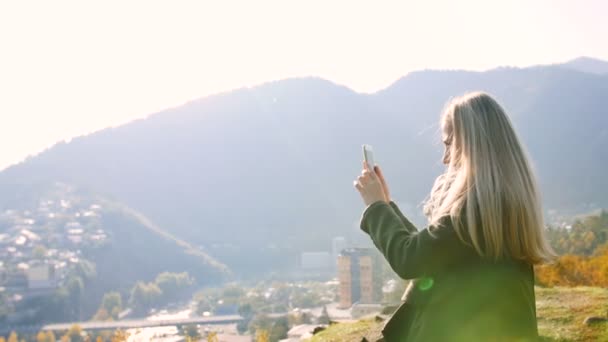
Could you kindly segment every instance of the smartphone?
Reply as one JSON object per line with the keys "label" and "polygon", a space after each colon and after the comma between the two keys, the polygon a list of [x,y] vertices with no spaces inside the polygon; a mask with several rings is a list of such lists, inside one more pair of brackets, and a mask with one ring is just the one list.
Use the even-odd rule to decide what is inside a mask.
{"label": "smartphone", "polygon": [[375,165],[373,155],[373,150],[372,146],[367,144],[363,144],[362,146],[363,150],[363,156],[364,160],[367,164],[369,170],[373,172],[375,171],[374,168]]}

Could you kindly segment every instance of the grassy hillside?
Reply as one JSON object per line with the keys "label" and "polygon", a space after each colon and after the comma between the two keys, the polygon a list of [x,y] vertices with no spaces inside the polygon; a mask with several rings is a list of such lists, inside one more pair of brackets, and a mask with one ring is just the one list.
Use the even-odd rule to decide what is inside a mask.
{"label": "grassy hillside", "polygon": [[550,341],[608,341],[608,324],[604,323],[588,326],[583,324],[584,319],[589,316],[605,316],[608,309],[608,289],[588,287],[564,288],[536,288],[539,333]]}
{"label": "grassy hillside", "polygon": [[[608,289],[587,287],[567,288],[536,288],[538,325],[541,336],[547,341],[608,341],[608,323],[601,323],[589,326],[583,324],[584,319],[589,316],[605,315],[608,308]],[[376,322],[373,318],[363,320],[353,323],[342,323],[333,325],[313,337],[309,342],[334,341],[360,341],[364,337],[370,341],[376,341],[381,335],[382,322]]]}

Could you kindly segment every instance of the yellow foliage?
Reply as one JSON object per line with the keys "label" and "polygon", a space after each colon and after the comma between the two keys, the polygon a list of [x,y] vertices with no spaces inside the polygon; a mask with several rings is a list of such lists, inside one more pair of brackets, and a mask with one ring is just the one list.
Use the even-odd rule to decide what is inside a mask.
{"label": "yellow foliage", "polygon": [[587,286],[608,287],[608,245],[604,245],[597,248],[593,256],[589,257],[568,254],[561,256],[558,260],[551,264],[537,266],[535,269],[536,278],[539,285],[548,286]]}
{"label": "yellow foliage", "polygon": [[117,330],[116,330],[111,338],[111,342],[126,342],[130,334],[125,331],[119,329]]}
{"label": "yellow foliage", "polygon": [[207,342],[219,342],[217,335],[217,332],[209,332],[206,339],[207,339]]}
{"label": "yellow foliage", "polygon": [[96,313],[93,317],[93,320],[102,321],[107,321],[112,320],[112,317],[105,308],[101,307]]}
{"label": "yellow foliage", "polygon": [[256,331],[256,337],[255,341],[258,342],[269,342],[269,335],[268,331],[263,329],[260,329]]}
{"label": "yellow foliage", "polygon": [[41,331],[36,335],[36,341],[39,342],[47,342],[47,334]]}
{"label": "yellow foliage", "polygon": [[[51,331],[43,332],[45,331],[40,331],[36,336],[36,342],[56,342],[56,339],[54,333]],[[0,342],[3,342],[1,339]]]}

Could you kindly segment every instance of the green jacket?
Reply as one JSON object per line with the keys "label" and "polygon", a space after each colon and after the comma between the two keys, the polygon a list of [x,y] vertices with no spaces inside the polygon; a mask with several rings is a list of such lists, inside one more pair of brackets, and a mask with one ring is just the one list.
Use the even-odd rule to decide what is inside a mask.
{"label": "green jacket", "polygon": [[404,301],[384,326],[382,332],[386,341],[538,341],[534,287],[534,275],[532,265],[523,262],[505,259],[496,262],[480,257],[474,249],[460,240],[453,228],[451,220],[447,215],[430,233],[428,227],[420,231],[402,214],[394,202],[377,201],[366,207],[361,217],[360,228],[370,236],[374,244],[384,256],[394,271],[403,279],[415,279],[404,295]]}

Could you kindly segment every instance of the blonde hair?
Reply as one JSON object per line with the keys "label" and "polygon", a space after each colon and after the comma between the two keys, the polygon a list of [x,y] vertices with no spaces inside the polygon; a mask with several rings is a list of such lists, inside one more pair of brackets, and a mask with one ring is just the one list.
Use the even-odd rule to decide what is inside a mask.
{"label": "blonde hair", "polygon": [[536,264],[551,260],[555,255],[544,235],[544,222],[538,185],[524,149],[519,140],[505,111],[490,95],[482,92],[473,92],[449,101],[441,117],[441,128],[447,133],[449,161],[445,172],[437,178],[430,194],[424,205],[424,210],[431,226],[437,225],[442,217],[450,216],[457,235],[463,242],[473,246],[479,255],[497,260],[503,257],[509,257]]}

